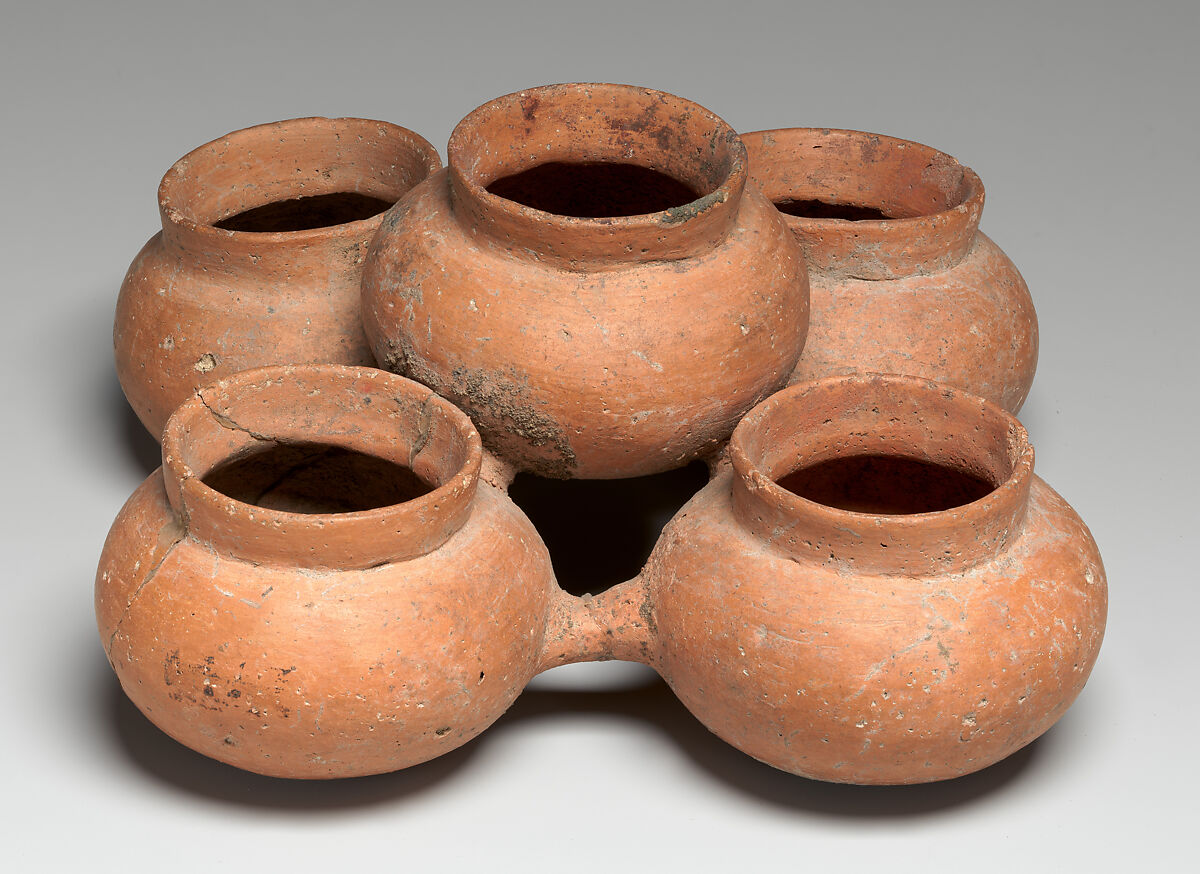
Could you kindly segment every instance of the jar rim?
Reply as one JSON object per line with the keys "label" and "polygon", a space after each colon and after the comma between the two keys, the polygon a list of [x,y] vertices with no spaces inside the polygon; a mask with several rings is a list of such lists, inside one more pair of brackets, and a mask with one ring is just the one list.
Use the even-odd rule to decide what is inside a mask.
{"label": "jar rim", "polygon": [[[245,209],[208,219],[198,216],[185,188],[195,176],[198,168],[221,167],[226,152],[232,149],[248,155],[264,144],[285,143],[291,138],[313,135],[330,136],[338,142],[343,135],[361,140],[371,135],[395,138],[397,147],[407,153],[419,167],[423,179],[441,168],[441,160],[432,144],[411,130],[386,121],[351,117],[309,116],[261,124],[230,132],[193,149],[173,163],[159,182],[157,196],[164,227],[215,245],[226,245],[236,242],[252,242],[260,246],[279,244],[297,245],[337,236],[358,237],[382,223],[383,212],[365,218],[312,228],[284,231],[243,231],[216,227],[215,223]],[[294,182],[290,178],[278,180],[285,186]],[[292,196],[309,196],[292,191]],[[405,192],[396,191],[396,200]],[[389,162],[388,171],[395,169]]]}
{"label": "jar rim", "polygon": [[[191,535],[235,557],[266,563],[284,563],[317,568],[364,568],[425,554],[443,543],[465,522],[476,489],[483,453],[480,436],[465,413],[423,385],[374,368],[333,365],[287,365],[247,370],[199,389],[173,413],[164,431],[162,444],[163,474],[169,501]],[[329,445],[368,454],[429,475],[431,491],[406,501],[365,510],[330,513],[302,513],[258,506],[223,493],[203,481],[210,472],[258,447],[303,444]]]}
{"label": "jar rim", "polygon": [[[782,530],[787,548],[805,548],[819,554],[853,548],[860,568],[921,573],[965,568],[1002,548],[1023,517],[1033,476],[1034,452],[1025,428],[1013,415],[987,400],[937,382],[909,376],[857,373],[796,384],[766,399],[743,418],[730,439],[729,454],[735,477],[735,501],[742,519],[759,534],[775,542]],[[987,476],[993,487],[985,496],[948,508],[915,513],[859,512],[815,501],[789,490],[778,482],[783,476],[828,459],[870,454],[918,460]],[[974,421],[969,438],[962,430]]]}
{"label": "jar rim", "polygon": [[[945,152],[919,142],[881,134],[851,129],[809,127],[805,128],[784,128],[761,130],[742,134],[743,138],[758,148],[765,149],[777,144],[793,145],[819,138],[841,139],[850,142],[868,142],[906,150],[911,150],[927,162],[939,162],[962,173],[961,180],[953,192],[948,194],[948,203],[941,208],[923,211],[915,215],[855,220],[855,225],[868,227],[874,225],[924,221],[937,216],[968,211],[973,203],[982,201],[984,193],[981,179],[972,169]],[[844,219],[820,217],[796,216],[796,222],[818,226],[835,226]],[[764,192],[773,200],[772,192],[764,188]],[[823,147],[819,143],[814,148]]]}
{"label": "jar rim", "polygon": [[[709,109],[670,93],[632,85],[608,83],[565,83],[525,89],[496,98],[473,110],[457,124],[449,140],[446,165],[453,198],[468,211],[471,222],[502,237],[508,243],[540,253],[573,267],[605,260],[670,260],[686,256],[681,247],[715,242],[729,230],[748,175],[745,145],[731,126]],[[592,217],[552,213],[493,193],[487,189],[496,180],[551,161],[567,163],[628,163],[651,169],[693,185],[702,173],[710,172],[704,193],[687,203],[648,213]],[[492,127],[517,133],[503,154],[501,139],[482,132]],[[545,123],[555,112],[563,116],[563,124]]]}
{"label": "jar rim", "polygon": [[[842,218],[793,214],[781,209],[782,217],[799,240],[812,267],[818,271],[867,280],[889,279],[944,270],[964,259],[974,241],[985,201],[983,181],[972,169],[945,152],[917,142],[870,132],[833,128],[784,128],[743,133],[752,177],[776,207],[788,200],[814,200],[837,206],[861,206],[886,214],[885,206],[908,214],[884,217]],[[839,192],[840,196],[821,197],[821,192]]]}

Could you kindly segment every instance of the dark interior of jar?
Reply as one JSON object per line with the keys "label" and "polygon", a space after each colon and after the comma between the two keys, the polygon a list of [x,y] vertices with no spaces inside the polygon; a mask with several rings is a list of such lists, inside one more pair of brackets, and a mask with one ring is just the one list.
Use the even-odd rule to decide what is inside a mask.
{"label": "dark interior of jar", "polygon": [[535,209],[559,215],[584,218],[604,218],[650,214],[682,206],[699,198],[702,194],[689,185],[663,172],[635,164],[616,162],[579,162],[549,161],[495,180],[486,187],[490,193]]}
{"label": "dark interior of jar", "polygon": [[196,149],[172,166],[164,176],[159,189],[160,206],[168,217],[219,229],[255,233],[305,231],[341,225],[370,218],[383,212],[428,175],[438,159],[429,146],[399,128],[368,120],[311,118],[259,126],[235,132]]}
{"label": "dark interior of jar", "polygon": [[777,209],[786,214],[802,218],[827,219],[837,219],[849,221],[879,221],[907,217],[892,211],[886,212],[878,207],[836,202],[828,200],[787,198],[773,202]]}
{"label": "dark interior of jar", "polygon": [[713,193],[745,171],[745,148],[739,137],[720,119],[682,98],[625,86],[592,83],[549,87],[511,94],[485,104],[462,120],[451,136],[448,151],[452,173],[461,172],[467,181],[501,198],[559,216],[600,220],[651,215],[684,206]]}
{"label": "dark interior of jar", "polygon": [[428,493],[435,488],[407,467],[379,457],[332,445],[313,443],[297,443],[255,447],[219,464],[202,478],[206,485],[238,501],[265,509],[305,514],[326,514],[356,512],[403,503]]}
{"label": "dark interior of jar", "polygon": [[808,500],[830,507],[855,512],[885,515],[905,515],[943,511],[968,504],[993,492],[998,485],[974,473],[919,459],[873,454],[832,457],[789,473],[777,480],[780,486]]}
{"label": "dark interior of jar", "polygon": [[263,233],[300,231],[333,226],[367,219],[386,211],[393,205],[393,201],[356,192],[348,191],[297,197],[264,204],[235,214],[213,223],[214,227],[230,231]]}

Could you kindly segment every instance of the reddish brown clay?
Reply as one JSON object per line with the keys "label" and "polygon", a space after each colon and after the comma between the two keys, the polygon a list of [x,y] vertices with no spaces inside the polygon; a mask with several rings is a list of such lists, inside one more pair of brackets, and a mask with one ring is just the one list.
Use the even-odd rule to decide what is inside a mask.
{"label": "reddish brown clay", "polygon": [[1033,453],[1021,424],[995,405],[942,385],[907,377],[835,377],[786,389],[758,406],[739,424],[730,444],[731,463],[668,525],[643,576],[607,596],[612,602],[650,603],[653,663],[691,711],[718,735],[745,752],[780,769],[823,780],[869,784],[917,783],[955,777],[990,765],[1038,737],[1059,718],[1081,690],[1097,657],[1105,623],[1108,590],[1100,556],[1085,525],[1061,497],[1033,474]]}
{"label": "reddish brown clay", "polygon": [[468,741],[501,715],[537,669],[547,610],[555,589],[547,551],[529,522],[502,492],[478,480],[483,453],[478,435],[464,414],[423,386],[375,369],[340,367],[279,367],[248,372],[199,390],[174,413],[163,437],[163,468],[147,479],[123,508],[105,544],[96,584],[97,623],[111,663],[129,697],[159,728],[201,753],[251,771],[283,777],[330,778],[389,771],[432,758]]}
{"label": "reddish brown clay", "polygon": [[382,364],[433,387],[471,414],[487,445],[517,467],[551,477],[621,478],[670,469],[717,448],[745,411],[785,383],[799,355],[807,326],[807,280],[799,248],[774,208],[746,179],[745,148],[729,125],[694,103],[655,90],[604,84],[548,86],[502,97],[479,108],[457,126],[449,142],[447,171],[437,173],[389,212],[368,257],[363,286],[364,327]]}
{"label": "reddish brown clay", "polygon": [[982,396],[1015,413],[1023,405],[1035,373],[1038,345],[1037,320],[1026,284],[1010,259],[978,229],[985,190],[978,176],[950,156],[914,142],[851,130],[785,129],[744,134],[752,178],[779,207],[803,247],[810,271],[812,314],[808,340],[792,381],[799,382],[836,374],[869,371],[908,374],[941,381]]}
{"label": "reddish brown clay", "polygon": [[97,578],[97,616],[110,661],[131,699],[167,733],[204,754],[259,773],[295,777],[336,777],[387,771],[428,760],[476,736],[502,713],[536,672],[570,662],[619,658],[654,665],[697,717],[722,738],[765,763],[810,778],[866,784],[914,783],[950,778],[988,766],[1038,737],[1061,716],[1083,687],[1099,651],[1108,603],[1104,569],[1090,533],[1071,508],[1033,473],[1033,454],[1023,427],[998,406],[943,385],[904,376],[837,376],[784,390],[756,407],[739,425],[711,482],[670,522],[642,575],[597,597],[573,598],[555,586],[547,554],[532,526],[503,493],[479,479],[484,454],[464,414],[422,386],[378,370],[289,366],[253,371],[199,390],[172,418],[163,439],[164,471],[151,476],[124,507],[106,543]]}
{"label": "reddish brown clay", "polygon": [[127,397],[148,430],[158,439],[170,412],[199,386],[242,370],[270,364],[298,363],[375,364],[360,326],[359,289],[363,258],[388,206],[441,165],[433,146],[409,130],[382,122],[359,119],[304,118],[252,127],[228,135],[190,152],[166,172],[158,191],[163,230],[149,241],[129,268],[118,298],[114,334],[118,375]]}

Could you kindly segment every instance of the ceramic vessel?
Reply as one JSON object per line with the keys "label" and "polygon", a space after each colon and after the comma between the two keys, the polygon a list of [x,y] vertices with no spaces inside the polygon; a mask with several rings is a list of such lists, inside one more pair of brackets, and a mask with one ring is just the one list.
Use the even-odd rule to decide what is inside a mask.
{"label": "ceramic vessel", "polygon": [[777,212],[747,179],[745,147],[728,124],[694,103],[661,92],[621,85],[579,84],[538,88],[498,98],[474,111],[457,126],[448,144],[448,165],[390,210],[367,259],[363,288],[364,321],[374,352],[384,366],[428,385],[469,412],[488,446],[516,467],[550,477],[623,478],[671,469],[720,446],[745,411],[785,383],[799,356],[807,326],[807,282],[801,251]]}
{"label": "ceramic vessel", "polygon": [[445,753],[477,735],[506,709],[538,667],[548,607],[556,591],[547,553],[535,530],[505,494],[478,479],[483,452],[478,434],[461,411],[416,383],[375,369],[307,366],[253,370],[201,389],[177,409],[163,435],[163,467],[146,480],[122,509],[105,544],[95,587],[100,638],[126,695],[163,731],[206,756],[258,773],[283,777],[330,778],[392,771]]}
{"label": "ceramic vessel", "polygon": [[1097,657],[1106,620],[1107,586],[1101,559],[1087,527],[1063,499],[1033,473],[1033,453],[1022,425],[997,406],[955,389],[912,377],[833,377],[788,388],[759,405],[740,423],[730,442],[731,462],[668,524],[643,576],[610,597],[650,604],[647,656],[691,711],[715,733],[758,760],[805,777],[860,784],[918,783],[956,777],[988,766],[1036,739],[1057,720],[1080,692]]}
{"label": "ceramic vessel", "polygon": [[114,340],[118,377],[132,407],[157,440],[171,411],[201,385],[245,369],[272,364],[298,363],[375,364],[360,325],[359,289],[363,258],[386,208],[441,165],[436,152],[426,140],[399,126],[362,119],[302,118],[239,130],[190,152],[167,171],[157,192],[163,228],[136,257],[122,284],[116,310]]}
{"label": "ceramic vessel", "polygon": [[809,337],[792,382],[863,371],[902,373],[937,380],[978,394],[1014,413],[1021,408],[1034,377],[1038,347],[1037,320],[1027,286],[1012,261],[978,229],[985,191],[978,175],[948,155],[918,143],[857,131],[794,128],[744,134],[752,178],[781,210],[803,248],[809,266],[812,310]]}

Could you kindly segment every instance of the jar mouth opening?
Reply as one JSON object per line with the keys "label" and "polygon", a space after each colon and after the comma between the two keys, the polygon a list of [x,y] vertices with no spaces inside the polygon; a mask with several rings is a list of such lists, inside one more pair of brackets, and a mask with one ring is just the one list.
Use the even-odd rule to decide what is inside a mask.
{"label": "jar mouth opening", "polygon": [[793,222],[818,227],[852,222],[857,226],[875,226],[918,222],[982,207],[983,187],[978,175],[950,155],[919,143],[860,131],[810,128],[792,128],[744,134],[754,175],[769,200]]}
{"label": "jar mouth opening", "polygon": [[496,179],[485,187],[488,193],[524,207],[567,218],[586,219],[608,219],[641,216],[679,209],[701,198],[703,194],[673,176],[636,163],[593,161],[552,161],[535,164],[526,169]]}
{"label": "jar mouth opening", "polygon": [[437,488],[405,465],[376,455],[342,447],[335,443],[305,442],[300,443],[271,441],[250,447],[215,465],[202,479],[203,484],[235,500],[261,509],[308,515],[339,515],[396,506],[424,496]]}
{"label": "jar mouth opening", "polygon": [[972,471],[902,454],[869,453],[837,455],[815,462],[806,462],[791,472],[775,478],[776,484],[806,500],[833,509],[862,515],[883,516],[908,516],[952,510],[980,500],[993,492],[999,484]]}
{"label": "jar mouth opening", "polygon": [[491,209],[534,215],[563,224],[635,225],[676,223],[732,197],[745,181],[745,147],[730,125],[699,105],[667,93],[626,85],[584,83],[546,86],[506,95],[477,108],[456,126],[448,145],[448,161],[454,182]]}
{"label": "jar mouth opening", "polygon": [[351,118],[302,118],[245,128],[198,147],[175,163],[164,176],[159,188],[159,205],[165,221],[201,234],[225,237],[235,234],[261,240],[298,240],[337,233],[343,227],[353,234],[381,221],[381,215],[414,186],[441,167],[436,151],[427,141],[404,128],[381,121]]}
{"label": "jar mouth opening", "polygon": [[369,368],[314,365],[261,368],[241,373],[201,389],[172,414],[163,436],[164,471],[179,487],[168,491],[174,505],[189,518],[201,503],[233,525],[248,521],[282,530],[294,523],[326,528],[386,520],[399,511],[428,511],[434,515],[473,487],[483,457],[480,438],[464,413],[425,387],[404,378]]}
{"label": "jar mouth opening", "polygon": [[775,504],[831,520],[873,519],[882,524],[904,526],[953,517],[1016,499],[1032,475],[1033,451],[1024,428],[1011,414],[985,400],[947,386],[912,377],[865,375],[831,378],[796,385],[769,398],[738,424],[729,449],[735,470]]}

